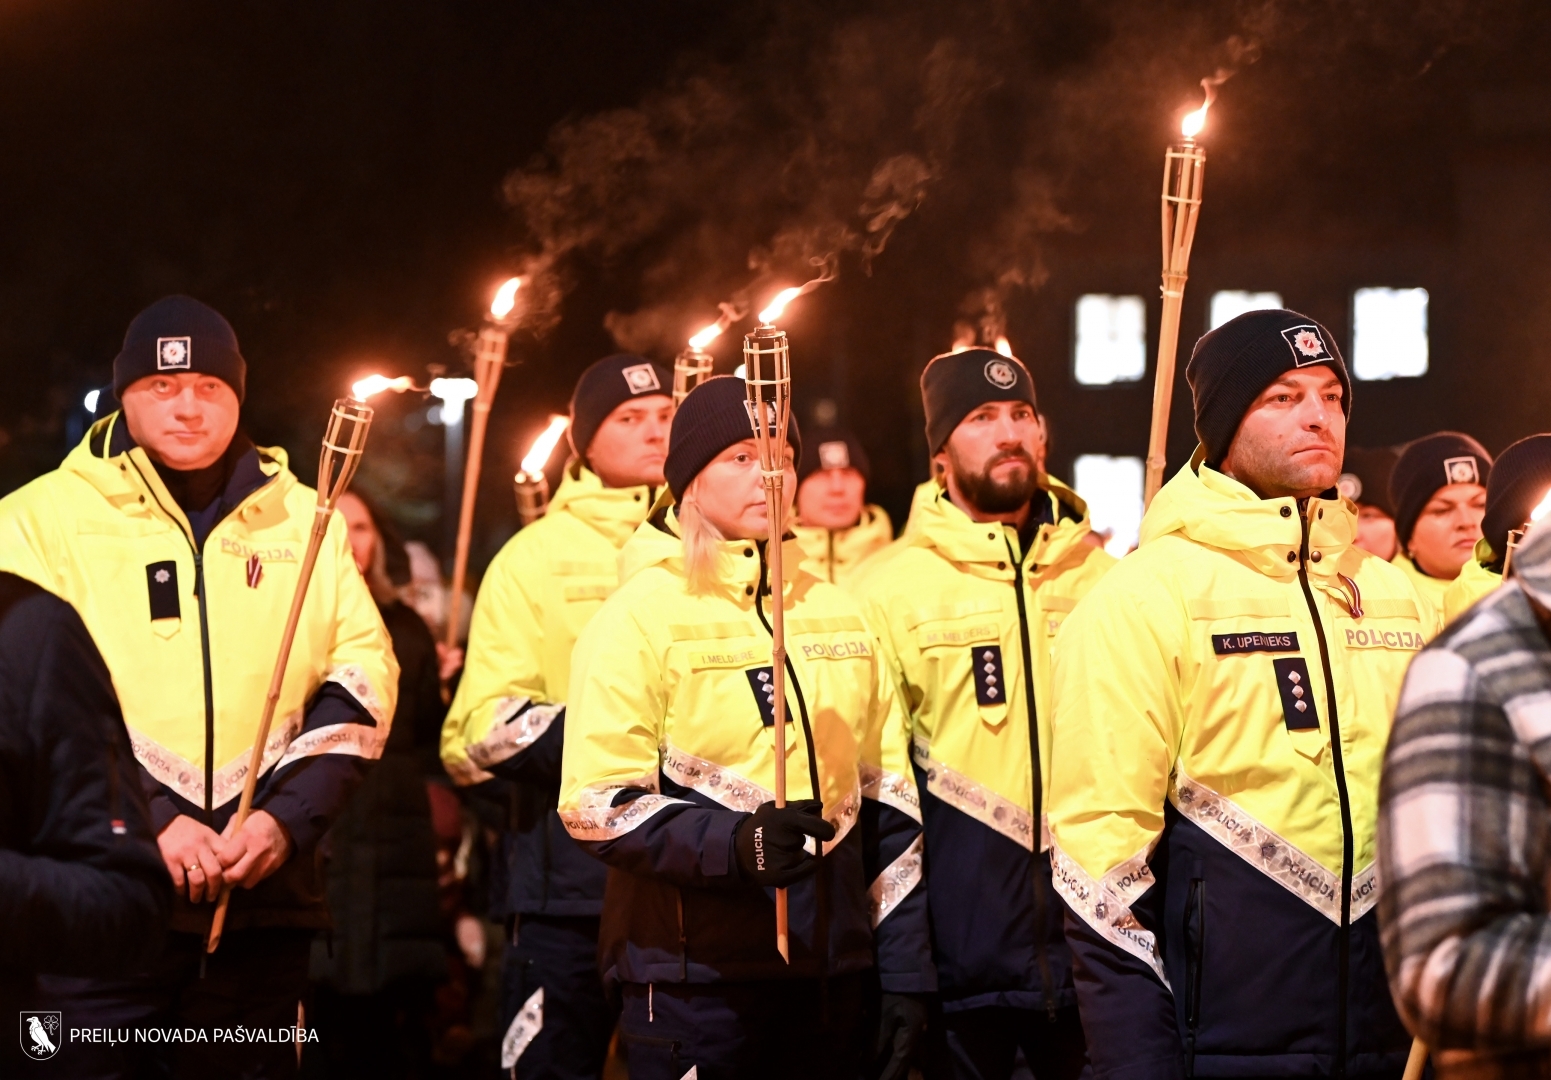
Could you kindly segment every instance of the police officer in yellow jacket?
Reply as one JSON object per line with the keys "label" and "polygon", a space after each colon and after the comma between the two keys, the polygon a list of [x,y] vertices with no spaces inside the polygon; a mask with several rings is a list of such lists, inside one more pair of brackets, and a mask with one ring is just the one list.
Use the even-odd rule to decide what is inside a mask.
{"label": "police officer in yellow jacket", "polygon": [[[279,1028],[295,1024],[305,986],[310,939],[328,924],[316,847],[386,740],[397,693],[397,665],[376,607],[354,563],[342,519],[331,520],[304,606],[263,762],[253,813],[240,831],[231,828],[314,512],[315,494],[297,482],[279,449],[255,448],[237,426],[247,367],[231,328],[217,312],[185,296],[152,304],[131,323],[114,366],[114,390],[124,408],[97,422],[61,467],[0,500],[0,567],[35,581],[75,605],[112,673],[147,793],[162,856],[178,893],[168,943],[156,963],[137,976],[114,981],[56,980],[56,1007],[78,1027]],[[166,1045],[131,1040],[128,1046],[71,1046],[81,1073],[130,1073],[148,1066],[128,1055],[152,1053],[172,1075],[290,1075],[297,1066],[292,1043]],[[235,885],[225,937],[199,978],[214,900],[224,883]]]}
{"label": "police officer in yellow jacket", "polygon": [[1380,763],[1405,667],[1437,623],[1400,570],[1353,546],[1356,509],[1336,493],[1352,387],[1327,329],[1296,312],[1271,309],[1242,315],[1200,339],[1187,369],[1201,447],[1155,498],[1144,519],[1140,544],[1077,607],[1056,643],[1050,830],[1057,883],[1071,910],[1067,923],[1089,1051],[1097,1078],[1399,1074],[1410,1043],[1390,1000],[1376,928],[1375,823]]}
{"label": "police officer in yellow jacket", "polygon": [[1471,558],[1474,547],[1481,538],[1492,458],[1476,439],[1462,433],[1445,431],[1418,438],[1404,447],[1390,476],[1390,499],[1395,508],[1395,528],[1399,549],[1391,561],[1407,574],[1418,593],[1441,616],[1445,592]]}
{"label": "police officer in yellow jacket", "polygon": [[615,1020],[597,971],[596,951],[607,869],[570,839],[556,812],[572,651],[577,635],[618,585],[617,552],[644,520],[662,483],[673,406],[670,374],[638,356],[622,354],[599,360],[582,374],[572,395],[569,433],[574,453],[545,517],[521,530],[499,553],[484,577],[473,614],[465,670],[443,729],[442,754],[448,771],[460,785],[487,784],[509,805],[510,828],[503,834],[491,914],[508,923],[502,994],[503,1066],[534,1080],[601,1076]]}
{"label": "police officer in yellow jacket", "polygon": [[861,563],[893,541],[892,525],[886,510],[865,501],[871,468],[864,447],[852,432],[837,428],[821,428],[811,432],[797,465],[798,487],[795,502],[797,521],[792,530],[802,549],[810,571],[821,579],[849,588]]}
{"label": "police officer in yellow jacket", "polygon": [[[722,377],[704,381],[685,398],[674,420],[666,473],[671,492],[621,552],[621,585],[581,634],[573,661],[560,813],[573,837],[610,866],[599,958],[609,980],[622,985],[621,1035],[632,1079],[855,1077],[874,1048],[888,1061],[883,1075],[900,1077],[925,1011],[917,996],[934,989],[921,876],[920,802],[909,774],[906,727],[875,639],[855,600],[800,568],[795,542],[786,542],[785,624],[788,655],[788,805],[775,808],[771,646],[763,484],[741,380]],[[790,964],[775,949],[774,887],[789,889]],[[880,980],[884,1005],[876,1045],[860,1021],[868,978]]]}
{"label": "police officer in yellow jacket", "polygon": [[1080,1075],[1086,1060],[1062,926],[1063,906],[1053,889],[1042,821],[1050,770],[1050,651],[1058,630],[1078,601],[1116,561],[1086,540],[1092,530],[1083,501],[1039,466],[1046,437],[1030,374],[1020,362],[989,350],[974,349],[938,356],[924,369],[921,382],[928,440],[945,481],[920,508],[911,541],[866,581],[865,604],[899,680],[911,721],[916,782],[922,787],[930,909],[946,1036],[937,1073],[974,1080],[1009,1077],[1019,1048],[1040,1080]]}
{"label": "police officer in yellow jacket", "polygon": [[1481,539],[1445,593],[1442,601],[1444,624],[1449,624],[1501,584],[1510,533],[1523,530],[1542,501],[1551,495],[1551,435],[1541,434],[1521,439],[1502,452],[1487,483]]}

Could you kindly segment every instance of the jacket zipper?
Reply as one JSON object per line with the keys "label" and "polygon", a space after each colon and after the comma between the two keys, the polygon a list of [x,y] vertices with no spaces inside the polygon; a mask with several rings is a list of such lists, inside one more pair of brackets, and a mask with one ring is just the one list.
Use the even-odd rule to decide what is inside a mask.
{"label": "jacket zipper", "polygon": [[[1193,1077],[1197,1036],[1200,1024],[1201,989],[1204,965],[1205,905],[1206,882],[1204,878],[1193,878],[1190,883],[1186,905],[1187,988],[1186,1009],[1186,1077]],[[1192,918],[1194,931],[1192,935]]]}
{"label": "jacket zipper", "polygon": [[834,584],[836,579],[835,564],[835,551],[834,530],[828,528],[826,531],[828,552],[828,579],[830,583]]}
{"label": "jacket zipper", "polygon": [[1299,554],[1298,577],[1314,626],[1326,691],[1327,710],[1342,831],[1341,912],[1338,936],[1338,1026],[1333,1076],[1344,1077],[1346,1072],[1348,1000],[1350,953],[1350,900],[1354,841],[1348,788],[1345,776],[1335,689],[1326,637],[1308,577],[1307,566],[1309,560],[1310,523],[1306,506],[1303,513],[1301,548]]}
{"label": "jacket zipper", "polygon": [[1039,846],[1042,833],[1042,784],[1040,750],[1032,668],[1032,654],[1023,581],[1024,568],[1022,560],[1015,556],[1010,539],[1004,530],[1004,539],[1014,571],[1013,586],[1017,602],[1024,685],[1031,757],[1032,793],[1031,856],[1036,952],[1043,987],[1047,1014],[1052,1022],[1056,1019],[1055,991],[1045,944],[1045,915],[1046,901],[1039,860]]}

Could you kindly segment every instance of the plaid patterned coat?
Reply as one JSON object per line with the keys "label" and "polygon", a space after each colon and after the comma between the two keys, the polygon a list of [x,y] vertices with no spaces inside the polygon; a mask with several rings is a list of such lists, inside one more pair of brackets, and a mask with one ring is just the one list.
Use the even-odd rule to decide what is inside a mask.
{"label": "plaid patterned coat", "polygon": [[1551,530],[1544,530],[1520,551],[1513,579],[1473,608],[1417,656],[1406,675],[1380,787],[1379,854],[1384,891],[1378,907],[1391,990],[1407,1025],[1432,1048],[1440,1073],[1492,1076],[1551,1074],[1551,823],[1551,599]]}

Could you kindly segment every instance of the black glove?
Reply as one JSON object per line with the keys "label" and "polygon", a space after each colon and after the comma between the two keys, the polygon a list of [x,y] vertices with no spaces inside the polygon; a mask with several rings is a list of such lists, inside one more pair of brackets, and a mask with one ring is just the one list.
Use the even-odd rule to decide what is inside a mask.
{"label": "black glove", "polygon": [[908,1075],[910,1062],[923,1035],[928,1021],[927,1003],[923,998],[916,995],[883,993],[881,999],[881,1013],[874,1054],[873,1076],[878,1080],[903,1080]]}
{"label": "black glove", "polygon": [[819,841],[828,841],[836,835],[834,826],[822,818],[822,802],[815,800],[804,800],[778,809],[772,801],[764,803],[738,826],[734,836],[734,844],[738,865],[745,879],[761,886],[786,887],[813,874],[817,868],[817,859],[803,848],[806,838],[812,837]]}

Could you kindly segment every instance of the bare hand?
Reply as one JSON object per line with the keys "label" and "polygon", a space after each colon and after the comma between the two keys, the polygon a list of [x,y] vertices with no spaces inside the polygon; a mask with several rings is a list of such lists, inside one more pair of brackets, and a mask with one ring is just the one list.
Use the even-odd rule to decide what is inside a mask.
{"label": "bare hand", "polygon": [[224,880],[223,865],[215,851],[222,841],[219,836],[206,825],[186,815],[178,815],[164,828],[157,838],[159,848],[176,890],[187,895],[192,903],[216,899]]}
{"label": "bare hand", "polygon": [[454,646],[449,646],[442,642],[437,642],[436,647],[438,658],[440,681],[444,684],[448,683],[452,678],[464,666],[464,650]]}
{"label": "bare hand", "polygon": [[281,866],[291,854],[293,845],[289,834],[279,822],[262,809],[251,813],[240,830],[234,833],[235,815],[230,820],[220,836],[216,853],[224,870],[224,877],[231,885],[251,889]]}

